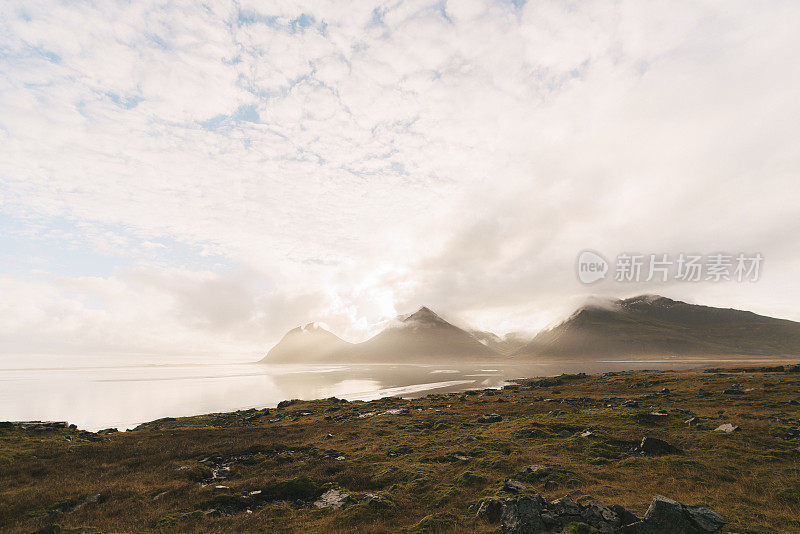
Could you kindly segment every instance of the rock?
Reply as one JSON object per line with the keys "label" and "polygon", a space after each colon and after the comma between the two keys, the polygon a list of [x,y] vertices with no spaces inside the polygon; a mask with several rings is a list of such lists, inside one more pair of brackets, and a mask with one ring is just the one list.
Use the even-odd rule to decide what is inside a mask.
{"label": "rock", "polygon": [[699,421],[699,418],[695,417],[690,417],[683,422],[686,424],[690,427],[694,427],[698,425]]}
{"label": "rock", "polygon": [[662,394],[669,394],[670,392],[671,391],[667,388],[665,386],[661,391]]}
{"label": "rock", "polygon": [[593,435],[593,432],[590,430],[586,430],[579,435],[582,437],[589,437]]}
{"label": "rock", "polygon": [[621,521],[621,525],[626,525],[640,521],[636,516],[620,505],[615,504],[610,507],[613,511],[617,514]]}
{"label": "rock", "polygon": [[585,505],[576,502],[568,496],[547,503],[538,495],[504,499],[501,503],[495,500],[485,500],[480,504],[478,515],[493,522],[498,513],[498,505],[501,510],[499,515],[503,533],[528,534],[562,532],[569,524],[573,530],[577,524],[587,525],[580,532],[589,531],[607,534],[705,534],[720,532],[725,520],[709,509],[696,506],[688,506],[662,496],[656,496],[642,521],[619,505],[609,506],[594,500]]}
{"label": "rock", "polygon": [[791,405],[800,405],[800,400],[794,399],[793,399],[789,401],[790,406]]}
{"label": "rock", "polygon": [[328,433],[325,437],[324,439],[329,440],[327,439],[332,439],[333,437],[334,436],[330,433]]}
{"label": "rock", "polygon": [[657,456],[655,455],[682,454],[681,450],[665,441],[657,438],[649,437],[644,437],[639,445],[633,449],[633,452],[639,454]]}
{"label": "rock", "polygon": [[478,417],[478,423],[492,423],[502,421],[502,416],[493,413],[491,414],[482,415]]}
{"label": "rock", "polygon": [[646,513],[643,522],[647,528],[644,532],[655,534],[675,534],[693,532],[692,526],[684,511],[684,507],[681,503],[660,495],[656,495]]}
{"label": "rock", "polygon": [[501,518],[503,510],[503,503],[495,499],[488,499],[480,502],[477,512],[477,517],[481,518],[491,523],[498,523]]}
{"label": "rock", "polygon": [[623,407],[638,407],[639,405],[637,401],[633,400],[626,400],[620,405]]}
{"label": "rock", "polygon": [[545,501],[540,495],[535,495],[530,497],[521,497],[514,499],[506,499],[503,504],[501,519],[502,529],[505,534],[525,534],[542,532],[546,532],[544,523],[542,519],[542,512],[545,508]]}
{"label": "rock", "polygon": [[715,431],[719,431],[727,433],[731,433],[739,430],[741,429],[737,426],[730,423],[725,423],[715,428]]}
{"label": "rock", "polygon": [[510,492],[514,493],[518,493],[526,490],[527,486],[519,481],[511,479],[506,479],[504,482],[503,489]]}
{"label": "rock", "polygon": [[565,524],[582,520],[582,507],[569,496],[565,496],[549,503],[548,510],[554,519],[561,524]]}
{"label": "rock", "polygon": [[608,534],[612,534],[616,529],[622,525],[622,519],[613,508],[605,505],[595,500],[593,500],[581,509],[581,515],[586,523],[598,529],[600,533]]}
{"label": "rock", "polygon": [[102,435],[107,435],[119,432],[117,428],[108,428],[106,429],[99,430],[98,429],[97,434]]}
{"label": "rock", "polygon": [[715,512],[706,508],[695,506],[688,506],[657,494],[648,509],[643,520],[626,526],[619,530],[622,534],[701,534],[721,532],[722,527],[725,523],[724,519]]}
{"label": "rock", "polygon": [[313,503],[316,508],[331,508],[340,509],[348,505],[352,500],[349,494],[343,492],[337,489],[331,489],[322,494],[318,500]]}

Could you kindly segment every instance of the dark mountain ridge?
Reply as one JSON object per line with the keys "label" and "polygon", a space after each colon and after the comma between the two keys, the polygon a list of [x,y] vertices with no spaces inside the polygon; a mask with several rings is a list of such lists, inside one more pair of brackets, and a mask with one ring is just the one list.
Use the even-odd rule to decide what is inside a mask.
{"label": "dark mountain ridge", "polygon": [[632,298],[585,306],[579,309],[563,322],[552,328],[541,332],[529,343],[516,352],[515,356],[566,357],[595,357],[661,355],[751,355],[755,356],[800,354],[800,323],[763,316],[747,311],[690,304],[655,295],[642,295]]}

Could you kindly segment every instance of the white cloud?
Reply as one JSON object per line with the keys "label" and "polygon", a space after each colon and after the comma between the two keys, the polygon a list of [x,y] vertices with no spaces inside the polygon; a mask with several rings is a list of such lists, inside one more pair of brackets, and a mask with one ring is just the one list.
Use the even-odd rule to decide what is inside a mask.
{"label": "white cloud", "polygon": [[[92,252],[140,261],[67,292],[69,272],[44,281],[31,274],[6,273],[6,306],[27,308],[15,317],[13,342],[22,347],[49,312],[65,316],[65,327],[49,333],[53,348],[81,339],[98,347],[111,341],[97,332],[122,330],[126,346],[160,350],[207,346],[248,349],[275,341],[283,329],[320,319],[350,339],[360,339],[391,315],[425,304],[496,330],[535,329],[565,312],[586,292],[571,272],[576,252],[591,246],[611,256],[624,249],[646,252],[738,250],[763,251],[770,271],[754,286],[657,287],[670,295],[794,317],[800,289],[793,276],[800,264],[796,207],[800,192],[796,126],[800,69],[796,63],[798,7],[788,3],[737,3],[597,2],[588,4],[476,2],[372,3],[297,2],[259,3],[107,3],[99,5],[6,2],[0,17],[0,202],[9,217],[79,220]],[[211,272],[182,258],[166,265],[151,261],[163,242],[202,248],[240,270]],[[147,295],[172,303],[155,305],[157,320],[133,312],[143,305],[137,268],[147,270]],[[106,304],[101,311],[83,304],[90,293]],[[605,293],[654,289],[608,285]],[[184,334],[166,336],[169,327]]]}

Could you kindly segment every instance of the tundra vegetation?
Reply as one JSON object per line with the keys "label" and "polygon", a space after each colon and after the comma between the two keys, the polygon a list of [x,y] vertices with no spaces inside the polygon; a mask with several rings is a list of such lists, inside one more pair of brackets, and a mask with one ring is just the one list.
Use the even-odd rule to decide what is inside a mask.
{"label": "tundra vegetation", "polygon": [[[367,402],[337,400],[285,401],[276,408],[157,420],[130,431],[92,433],[62,425],[0,423],[0,529],[4,532],[131,532],[152,531],[175,532],[498,532],[499,523],[477,513],[481,503],[538,494],[549,501],[567,496],[580,504],[593,500],[619,505],[641,518],[656,494],[690,505],[702,505],[724,516],[730,533],[800,531],[800,369],[796,366],[770,368],[627,372],[521,380],[502,390],[485,390],[410,399],[388,398]],[[590,531],[588,525],[573,525],[564,531]]]}

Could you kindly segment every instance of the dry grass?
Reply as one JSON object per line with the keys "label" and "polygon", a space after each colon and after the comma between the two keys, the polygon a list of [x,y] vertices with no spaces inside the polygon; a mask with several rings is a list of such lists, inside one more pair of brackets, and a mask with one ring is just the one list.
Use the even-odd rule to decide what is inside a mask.
{"label": "dry grass", "polygon": [[[104,441],[81,443],[75,430],[26,431],[0,428],[0,531],[29,532],[54,523],[67,527],[89,526],[104,532],[162,531],[167,532],[398,532],[494,532],[497,527],[478,521],[469,506],[489,495],[502,495],[502,482],[530,464],[558,464],[563,467],[526,481],[530,490],[551,499],[568,494],[577,499],[590,497],[621,504],[641,516],[655,493],[685,502],[708,505],[727,517],[732,532],[800,532],[800,441],[786,436],[784,420],[800,420],[800,406],[788,402],[800,398],[800,374],[779,372],[714,373],[683,371],[679,372],[636,372],[541,381],[497,394],[435,395],[413,400],[387,399],[364,403],[327,400],[291,403],[276,410],[219,414],[150,423],[138,430],[111,435]],[[213,455],[246,457],[233,465],[223,491],[198,483],[210,470],[199,461]],[[309,495],[338,486],[356,498],[356,503],[343,510],[318,510],[308,504]],[[681,455],[646,457],[630,454],[630,444],[647,435],[661,438],[686,451]],[[269,502],[252,506],[251,513],[205,514],[255,489],[271,496]],[[99,493],[103,501],[65,512],[54,511],[64,502]],[[637,422],[636,414],[650,411],[653,405],[669,413],[665,421],[647,425]],[[366,492],[382,495],[385,505],[374,507],[357,502]],[[701,418],[700,428],[686,427],[682,410],[691,410]],[[741,431],[727,435],[712,430],[724,421],[740,425]],[[501,413],[501,422],[477,423],[478,414]],[[381,414],[391,408],[408,408],[407,415]],[[735,383],[750,392],[723,394]],[[625,399],[637,399],[639,407],[620,407]],[[580,437],[581,430],[595,428],[590,437]],[[372,411],[379,415],[357,417]]]}

